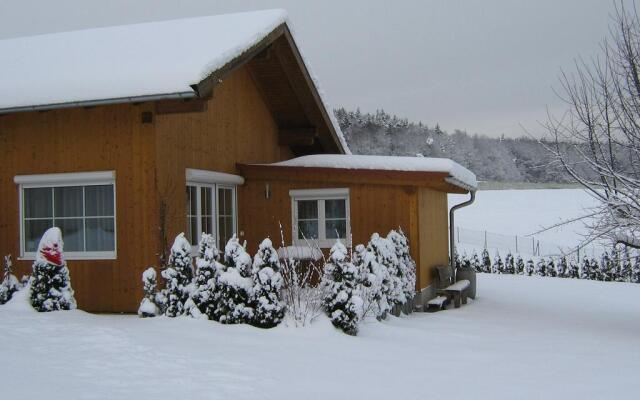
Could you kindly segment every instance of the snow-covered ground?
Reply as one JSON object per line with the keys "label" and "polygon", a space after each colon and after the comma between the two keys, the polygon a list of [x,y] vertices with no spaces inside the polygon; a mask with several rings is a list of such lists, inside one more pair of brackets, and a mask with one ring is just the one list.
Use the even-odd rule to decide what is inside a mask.
{"label": "snow-covered ground", "polygon": [[359,337],[350,337],[332,328],[324,317],[307,328],[279,327],[268,331],[246,326],[225,326],[215,322],[180,318],[140,319],[134,316],[86,314],[82,310],[39,314],[30,309],[22,291],[8,304],[0,307],[0,397],[4,399],[256,399],[423,399],[427,398],[474,399],[637,399],[637,375],[640,370],[640,285],[547,278],[479,274],[479,298],[464,307],[433,314],[420,314],[363,324]]}
{"label": "snow-covered ground", "polygon": [[[534,234],[535,239],[539,241],[560,246],[574,247],[581,243],[588,231],[583,221],[578,221],[554,228],[540,233],[536,232],[564,221],[582,216],[588,213],[589,209],[598,203],[582,189],[533,189],[529,190],[481,190],[477,192],[476,201],[471,205],[456,211],[456,225],[462,228],[499,234],[526,236]],[[456,204],[468,199],[468,195],[449,195],[449,206]]]}

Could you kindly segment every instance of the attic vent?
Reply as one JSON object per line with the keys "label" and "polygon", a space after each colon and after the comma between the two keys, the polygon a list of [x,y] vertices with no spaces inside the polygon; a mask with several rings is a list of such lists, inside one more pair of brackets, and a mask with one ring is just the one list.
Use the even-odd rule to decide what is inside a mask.
{"label": "attic vent", "polygon": [[153,113],[148,111],[146,111],[141,113],[141,122],[144,124],[152,123],[153,121]]}

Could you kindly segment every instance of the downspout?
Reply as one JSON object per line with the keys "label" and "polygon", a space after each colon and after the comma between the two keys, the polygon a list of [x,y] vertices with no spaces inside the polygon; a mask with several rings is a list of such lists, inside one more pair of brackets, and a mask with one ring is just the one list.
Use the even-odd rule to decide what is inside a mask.
{"label": "downspout", "polygon": [[455,282],[455,277],[456,271],[454,254],[455,256],[455,233],[454,212],[459,209],[471,205],[475,200],[476,190],[470,190],[470,199],[462,203],[456,205],[451,208],[449,212],[449,235],[450,257],[450,264],[452,271],[453,276]]}

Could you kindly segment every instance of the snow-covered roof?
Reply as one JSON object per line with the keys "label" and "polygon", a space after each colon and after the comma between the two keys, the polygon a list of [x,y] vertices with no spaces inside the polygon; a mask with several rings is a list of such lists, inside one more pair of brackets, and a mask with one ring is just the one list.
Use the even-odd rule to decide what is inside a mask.
{"label": "snow-covered roof", "polygon": [[308,155],[272,164],[272,166],[347,169],[354,169],[415,172],[439,172],[448,174],[447,182],[468,190],[474,190],[478,187],[475,174],[450,159],[440,158],[397,156],[357,155],[319,154],[317,155]]}
{"label": "snow-covered roof", "polygon": [[265,37],[278,26],[286,22],[286,12],[282,10],[263,11],[191,18],[74,31],[0,40],[0,52],[3,56],[0,65],[0,109],[30,106],[179,93],[194,93],[190,86],[196,84]]}
{"label": "snow-covered roof", "polygon": [[[264,10],[250,12],[189,18],[91,29],[0,40],[0,112],[10,112],[44,106],[67,106],[79,103],[147,98],[151,100],[155,96],[192,97],[196,95],[192,87],[257,44],[283,23],[290,27],[285,10]],[[349,152],[339,127],[325,102],[324,106],[342,147]],[[308,71],[317,87],[317,81],[306,64]],[[320,88],[315,87],[321,96]]]}

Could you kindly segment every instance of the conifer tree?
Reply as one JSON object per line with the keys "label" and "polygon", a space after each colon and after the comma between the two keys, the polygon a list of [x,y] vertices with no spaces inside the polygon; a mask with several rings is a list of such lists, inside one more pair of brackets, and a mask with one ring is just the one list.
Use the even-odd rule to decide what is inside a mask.
{"label": "conifer tree", "polygon": [[416,262],[411,258],[409,243],[408,239],[401,228],[397,231],[391,230],[387,236],[387,238],[393,244],[398,265],[397,271],[398,275],[398,279],[401,286],[398,295],[397,304],[402,305],[412,301],[415,295],[416,289]]}
{"label": "conifer tree", "polygon": [[0,282],[0,305],[4,304],[10,300],[15,292],[19,290],[20,284],[17,279],[12,272],[12,266],[11,255],[4,256],[3,275],[2,282]]}
{"label": "conifer tree", "polygon": [[284,317],[284,306],[282,302],[280,294],[283,284],[283,280],[280,270],[280,265],[277,253],[273,247],[270,239],[264,239],[259,246],[259,250],[254,257],[252,270],[253,280],[253,289],[251,295],[251,303],[254,310],[253,321],[253,325],[264,328],[270,328],[278,325]]}
{"label": "conifer tree", "polygon": [[580,277],[580,274],[578,260],[574,257],[570,257],[569,262],[568,270],[567,272],[567,276],[575,279]]}
{"label": "conifer tree", "polygon": [[483,271],[481,272],[489,273],[493,272],[491,261],[488,250],[485,248],[482,253],[482,261]]}
{"label": "conifer tree", "polygon": [[556,265],[557,276],[563,278],[568,277],[569,269],[566,257],[564,256],[563,256],[559,258],[557,266]]}
{"label": "conifer tree", "polygon": [[376,316],[379,320],[384,319],[393,306],[398,303],[398,298],[397,273],[396,271],[398,263],[393,244],[388,240],[375,233],[371,236],[370,242],[368,243],[367,250],[373,254],[378,267],[374,272],[380,285],[382,295],[377,302],[377,311]]}
{"label": "conifer tree", "polygon": [[548,277],[555,277],[557,276],[557,272],[555,262],[553,258],[554,257],[550,257],[547,264],[546,273]]}
{"label": "conifer tree", "polygon": [[581,264],[580,271],[580,279],[591,279],[591,264],[589,258],[585,255]]}
{"label": "conifer tree", "polygon": [[524,274],[525,266],[525,264],[521,256],[519,254],[516,259],[515,268],[515,273],[519,275],[520,275]]}
{"label": "conifer tree", "polygon": [[253,285],[253,281],[251,277],[251,258],[239,241],[235,235],[226,243],[223,265],[217,279],[216,286],[216,307],[213,314],[213,318],[218,321],[225,324],[235,324],[251,322],[253,318],[254,311],[250,304]]}
{"label": "conifer tree", "polygon": [[142,277],[144,296],[140,304],[138,311],[138,315],[143,318],[150,317],[154,317],[160,314],[160,307],[156,304],[157,288],[157,276],[155,268],[150,267],[143,272]]}
{"label": "conifer tree", "polygon": [[613,277],[613,262],[608,252],[604,251],[600,264],[599,275],[599,280],[606,281],[611,281]]}
{"label": "conifer tree", "polygon": [[474,251],[472,255],[471,264],[476,273],[483,272],[483,268],[482,263],[481,263],[477,253]]}
{"label": "conifer tree", "polygon": [[509,274],[514,274],[516,270],[515,263],[513,255],[509,252],[506,257],[505,260],[504,269],[504,273]]}
{"label": "conifer tree", "polygon": [[38,311],[43,312],[62,310],[70,310],[76,308],[76,302],[74,296],[74,292],[71,286],[68,269],[63,254],[63,245],[62,234],[59,228],[53,227],[46,230],[40,241],[37,251],[36,259],[33,265],[33,271],[30,280],[30,298],[32,306]]}
{"label": "conifer tree", "polygon": [[193,305],[188,307],[188,314],[197,318],[205,318],[203,317],[212,318],[215,308],[216,279],[219,268],[219,253],[215,243],[215,239],[211,234],[202,233],[200,242],[198,246],[198,254],[196,260],[196,266],[197,268],[194,281],[194,289],[191,298]]}
{"label": "conifer tree", "polygon": [[544,257],[540,257],[536,265],[535,272],[536,275],[541,276],[547,276],[547,270],[546,272],[547,264],[547,263]]}
{"label": "conifer tree", "polygon": [[325,265],[321,284],[325,291],[325,296],[322,303],[325,311],[334,326],[342,330],[349,335],[356,335],[358,330],[357,324],[362,311],[362,299],[358,296],[357,289],[357,268],[348,260],[347,251],[343,244],[338,241],[331,249],[329,259]]}
{"label": "conifer tree", "polygon": [[493,265],[493,273],[501,274],[505,273],[504,264],[502,259],[498,251],[496,251],[496,254],[494,258]]}
{"label": "conifer tree", "polygon": [[386,317],[387,312],[391,310],[392,305],[389,296],[390,278],[388,269],[386,265],[389,261],[389,256],[385,254],[387,245],[377,233],[374,233],[366,248],[356,247],[356,257],[360,266],[364,300],[364,310],[365,314],[372,313],[376,318],[380,320]]}
{"label": "conifer tree", "polygon": [[620,282],[630,282],[631,272],[632,268],[632,264],[628,248],[625,247],[619,265],[619,270],[617,276],[617,280]]}
{"label": "conifer tree", "polygon": [[601,270],[600,266],[597,261],[593,256],[590,260],[589,267],[589,279],[592,280],[601,280]]}
{"label": "conifer tree", "polygon": [[533,275],[535,270],[534,263],[532,259],[529,259],[526,264],[525,267],[524,271],[524,275],[528,276],[532,276]]}
{"label": "conifer tree", "polygon": [[185,237],[184,233],[180,233],[175,239],[172,246],[167,268],[163,270],[161,274],[165,281],[165,288],[163,291],[163,296],[166,300],[164,310],[164,314],[169,317],[176,317],[184,314],[185,310],[185,304],[189,298],[193,289],[193,272],[192,261],[190,253],[191,249],[191,245]]}
{"label": "conifer tree", "polygon": [[631,278],[631,282],[634,283],[640,283],[640,258],[636,253],[636,256],[632,265]]}

